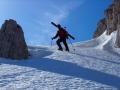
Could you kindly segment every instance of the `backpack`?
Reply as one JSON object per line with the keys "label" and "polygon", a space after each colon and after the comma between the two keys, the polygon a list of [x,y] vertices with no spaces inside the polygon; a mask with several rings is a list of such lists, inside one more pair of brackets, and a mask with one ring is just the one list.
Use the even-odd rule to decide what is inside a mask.
{"label": "backpack", "polygon": [[65,29],[61,28],[58,32],[59,37],[63,39],[66,38],[68,38],[68,33]]}

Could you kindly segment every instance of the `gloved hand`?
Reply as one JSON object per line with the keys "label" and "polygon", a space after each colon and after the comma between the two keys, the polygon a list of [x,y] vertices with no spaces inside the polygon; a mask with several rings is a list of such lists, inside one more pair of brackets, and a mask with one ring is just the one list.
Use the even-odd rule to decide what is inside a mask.
{"label": "gloved hand", "polygon": [[72,39],[75,40],[74,36]]}
{"label": "gloved hand", "polygon": [[54,38],[55,37],[50,38],[53,40]]}

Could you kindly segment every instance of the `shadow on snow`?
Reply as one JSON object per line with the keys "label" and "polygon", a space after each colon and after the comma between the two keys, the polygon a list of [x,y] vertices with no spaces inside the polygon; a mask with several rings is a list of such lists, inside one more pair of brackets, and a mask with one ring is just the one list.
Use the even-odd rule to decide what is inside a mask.
{"label": "shadow on snow", "polygon": [[38,48],[36,51],[32,51],[35,53],[35,52],[39,54],[41,54],[37,52],[43,52],[46,54],[42,54],[39,56],[38,54],[38,58],[36,54],[34,56],[33,54],[33,59],[31,56],[31,59],[30,60],[22,61],[16,61],[0,60],[1,65],[2,63],[7,64],[11,64],[21,66],[30,67],[35,68],[39,70],[46,71],[59,74],[63,75],[70,76],[78,78],[82,78],[88,80],[94,81],[99,83],[112,86],[117,88],[120,89],[120,78],[116,76],[108,74],[98,71],[87,68],[82,67],[78,66],[75,64],[68,62],[62,61],[46,58],[44,57],[50,55],[54,52],[47,51],[47,49],[40,49],[40,47],[38,51]]}

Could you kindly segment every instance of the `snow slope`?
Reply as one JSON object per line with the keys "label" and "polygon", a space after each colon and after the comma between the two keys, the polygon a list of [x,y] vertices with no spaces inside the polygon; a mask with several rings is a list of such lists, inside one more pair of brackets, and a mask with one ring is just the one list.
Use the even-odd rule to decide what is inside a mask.
{"label": "snow slope", "polygon": [[98,38],[85,42],[77,43],[76,42],[72,48],[70,53],[66,52],[56,51],[57,48],[53,46],[51,49],[51,47],[33,46],[29,47],[29,50],[31,54],[31,56],[29,60],[24,60],[20,61],[16,60],[9,60],[2,58],[0,58],[0,90],[120,90],[120,53],[119,55],[120,50],[113,47],[116,35],[116,32],[115,32],[109,36],[105,35],[106,31],[103,35]]}

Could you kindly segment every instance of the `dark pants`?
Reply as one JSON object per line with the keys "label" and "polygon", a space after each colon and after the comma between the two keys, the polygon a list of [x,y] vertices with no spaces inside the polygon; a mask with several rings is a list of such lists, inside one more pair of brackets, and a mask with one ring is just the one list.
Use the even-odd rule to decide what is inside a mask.
{"label": "dark pants", "polygon": [[67,44],[66,39],[58,39],[57,42],[56,42],[59,48],[59,50],[63,50],[63,49],[60,43],[63,42],[64,45],[66,49],[66,51],[69,51],[68,45]]}

